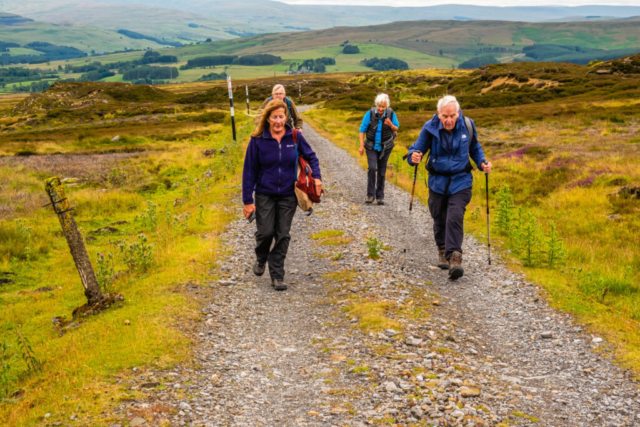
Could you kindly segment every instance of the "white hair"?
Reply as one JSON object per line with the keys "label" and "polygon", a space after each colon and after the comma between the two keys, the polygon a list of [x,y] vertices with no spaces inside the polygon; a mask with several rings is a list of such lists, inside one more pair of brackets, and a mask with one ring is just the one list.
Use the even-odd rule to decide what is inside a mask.
{"label": "white hair", "polygon": [[276,92],[276,90],[281,89],[285,92],[286,95],[286,90],[282,84],[278,84],[274,86],[272,90],[272,94]]}
{"label": "white hair", "polygon": [[382,94],[378,94],[375,99],[375,104],[376,106],[384,104],[386,104],[388,108],[390,105],[390,100],[388,95],[383,93]]}
{"label": "white hair", "polygon": [[446,95],[439,100],[437,106],[437,110],[440,114],[444,108],[450,104],[451,104],[455,103],[456,107],[456,111],[459,112],[460,110],[460,106],[455,96],[450,95]]}

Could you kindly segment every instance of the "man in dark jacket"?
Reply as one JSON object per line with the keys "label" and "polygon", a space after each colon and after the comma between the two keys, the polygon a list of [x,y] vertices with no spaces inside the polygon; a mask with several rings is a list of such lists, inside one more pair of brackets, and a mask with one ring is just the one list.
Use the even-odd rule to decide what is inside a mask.
{"label": "man in dark jacket", "polygon": [[463,116],[456,98],[452,96],[446,96],[438,101],[438,113],[424,125],[418,139],[409,149],[408,163],[413,166],[419,163],[424,154],[429,153],[426,165],[429,175],[428,183],[429,189],[428,205],[434,223],[433,227],[435,240],[439,251],[439,268],[449,269],[449,279],[456,280],[464,274],[462,266],[463,220],[466,207],[471,199],[473,177],[471,173],[472,168],[469,158],[470,156],[481,171],[489,173],[493,167],[486,159],[478,141],[474,121]]}
{"label": "man in dark jacket", "polygon": [[292,128],[302,131],[303,125],[303,121],[300,115],[297,110],[296,106],[293,100],[286,96],[286,92],[284,86],[280,84],[278,84],[273,87],[272,92],[272,96],[266,99],[261,106],[259,112],[260,113],[264,110],[266,106],[271,100],[276,99],[283,101],[287,106],[288,111],[288,115],[287,124]]}

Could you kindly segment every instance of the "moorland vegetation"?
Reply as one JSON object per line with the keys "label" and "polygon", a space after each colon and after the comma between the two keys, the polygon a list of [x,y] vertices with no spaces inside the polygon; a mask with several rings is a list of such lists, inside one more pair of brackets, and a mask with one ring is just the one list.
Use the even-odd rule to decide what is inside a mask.
{"label": "moorland vegetation", "polygon": [[[189,323],[197,317],[197,289],[217,277],[216,262],[224,252],[218,238],[225,225],[239,214],[231,205],[238,192],[240,164],[253,121],[238,110],[239,143],[230,140],[227,90],[223,81],[155,86],[97,82],[59,82],[40,95],[0,98],[0,231],[0,300],[4,314],[0,328],[0,422],[11,425],[39,423],[48,412],[50,422],[66,420],[70,415],[88,424],[109,424],[109,408],[120,400],[137,398],[136,390],[127,389],[118,381],[152,370],[166,369],[189,358]],[[459,96],[464,112],[476,121],[481,140],[494,166],[491,195],[495,236],[501,257],[545,288],[550,304],[573,313],[595,333],[603,334],[615,344],[620,363],[640,370],[638,283],[640,277],[639,118],[640,56],[582,66],[552,63],[493,64],[477,70],[438,70],[305,76],[235,82],[236,97],[241,98],[248,83],[254,109],[269,95],[276,80],[291,89],[303,83],[303,102],[319,106],[305,114],[312,125],[356,156],[358,124],[387,80],[389,96],[402,124],[388,179],[409,190],[414,171],[401,158],[435,108],[437,99],[447,92]],[[46,208],[43,180],[56,172],[64,178],[68,194],[76,208],[76,218],[104,289],[124,294],[125,302],[95,318],[70,319],[71,310],[84,303],[80,284],[55,216]],[[478,178],[465,226],[480,239],[484,239],[484,188]],[[418,186],[417,195],[426,201],[425,186]],[[420,183],[426,172],[419,167]]]}
{"label": "moorland vegetation", "polygon": [[[639,326],[640,240],[640,144],[640,54],[607,62],[596,62],[586,66],[552,63],[521,63],[488,65],[474,71],[414,71],[359,75],[348,80],[350,90],[328,100],[321,107],[306,113],[307,119],[335,142],[349,151],[365,166],[365,161],[358,155],[358,126],[364,111],[370,108],[376,94],[384,90],[386,81],[392,106],[399,116],[401,128],[390,162],[389,179],[410,190],[414,171],[401,157],[416,139],[423,125],[434,113],[438,98],[445,94],[457,95],[465,115],[474,119],[485,151],[494,164],[491,180],[494,244],[498,243],[501,256],[515,268],[524,270],[528,277],[543,286],[551,305],[573,313],[595,333],[603,334],[618,346],[616,350],[622,364],[640,370]],[[484,178],[476,173],[473,199],[466,216],[466,228],[482,239],[486,239],[485,191]],[[426,203],[427,193],[424,185],[418,185],[416,192]],[[424,182],[426,171],[420,166],[418,182]]]}

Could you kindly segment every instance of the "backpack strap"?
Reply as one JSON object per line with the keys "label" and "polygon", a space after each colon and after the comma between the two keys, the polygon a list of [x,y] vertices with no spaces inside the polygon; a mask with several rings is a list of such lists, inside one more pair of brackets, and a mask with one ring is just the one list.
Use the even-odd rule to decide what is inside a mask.
{"label": "backpack strap", "polygon": [[[474,141],[475,127],[473,123],[472,124],[471,119],[465,116],[464,119],[465,125],[470,138],[470,145],[475,142]],[[477,137],[475,140],[476,144],[477,142]]]}

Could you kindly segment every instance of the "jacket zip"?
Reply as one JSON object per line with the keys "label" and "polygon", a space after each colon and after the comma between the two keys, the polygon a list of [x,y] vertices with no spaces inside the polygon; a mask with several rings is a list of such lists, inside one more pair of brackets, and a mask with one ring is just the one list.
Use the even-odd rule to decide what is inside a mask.
{"label": "jacket zip", "polygon": [[282,192],[281,191],[282,175],[282,142],[281,140],[278,144],[279,148],[279,169],[278,167],[279,173],[279,180],[278,193]]}

